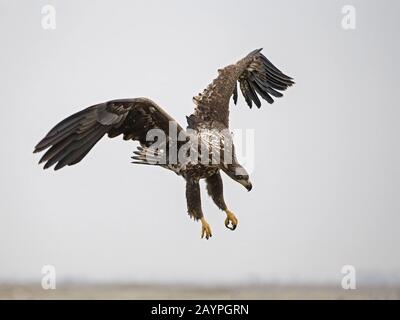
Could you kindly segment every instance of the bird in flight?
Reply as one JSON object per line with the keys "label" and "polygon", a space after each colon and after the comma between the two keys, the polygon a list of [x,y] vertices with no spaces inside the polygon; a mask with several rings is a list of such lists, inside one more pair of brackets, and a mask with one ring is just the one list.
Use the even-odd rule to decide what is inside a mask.
{"label": "bird in flight", "polygon": [[224,199],[221,171],[250,191],[252,187],[248,173],[237,161],[229,127],[229,104],[231,97],[236,105],[238,97],[238,85],[247,104],[251,109],[254,103],[259,109],[261,105],[260,97],[272,105],[274,101],[272,97],[282,97],[282,92],[295,83],[293,79],[283,73],[276,67],[257,49],[235,63],[218,70],[218,75],[206,89],[193,98],[195,106],[194,113],[187,117],[187,126],[186,131],[157,104],[148,98],[119,99],[93,105],[68,117],[53,127],[34,149],[34,153],[47,150],[38,163],[44,163],[44,170],[54,165],[55,170],[79,163],[100,139],[106,134],[111,138],[122,135],[124,140],[136,140],[140,144],[134,152],[133,163],[158,166],[171,170],[186,180],[186,189],[187,209],[190,217],[201,222],[201,237],[208,239],[212,236],[212,231],[202,212],[199,179],[205,179],[208,193],[218,208],[226,213],[225,226],[234,231],[238,224],[238,219],[227,206]]}

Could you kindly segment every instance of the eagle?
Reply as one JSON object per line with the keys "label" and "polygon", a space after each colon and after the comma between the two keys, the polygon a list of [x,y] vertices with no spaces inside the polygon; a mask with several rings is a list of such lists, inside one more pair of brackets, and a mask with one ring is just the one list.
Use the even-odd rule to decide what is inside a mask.
{"label": "eagle", "polygon": [[[294,84],[293,78],[283,73],[261,53],[262,49],[256,49],[235,63],[218,70],[218,76],[203,91],[193,98],[194,112],[188,116],[186,129],[180,126],[166,111],[153,101],[143,97],[113,100],[88,107],[66,118],[53,127],[41,141],[34,147],[34,153],[46,151],[38,163],[44,163],[44,169],[52,167],[56,170],[79,163],[102,137],[106,135],[111,138],[122,135],[124,140],[134,140],[140,142],[132,157],[134,164],[159,166],[174,172],[186,180],[186,190],[187,210],[190,217],[201,222],[201,238],[209,239],[212,235],[211,227],[206,220],[202,211],[199,181],[205,179],[208,193],[217,207],[226,213],[225,225],[228,229],[235,230],[239,220],[227,206],[224,198],[221,171],[250,191],[252,187],[247,171],[237,160],[229,126],[229,107],[231,96],[236,106],[238,97],[238,85],[248,107],[252,108],[253,104],[260,108],[262,99],[271,104],[275,101],[272,97],[278,98],[283,96],[282,92]],[[152,135],[156,131],[161,135]]]}

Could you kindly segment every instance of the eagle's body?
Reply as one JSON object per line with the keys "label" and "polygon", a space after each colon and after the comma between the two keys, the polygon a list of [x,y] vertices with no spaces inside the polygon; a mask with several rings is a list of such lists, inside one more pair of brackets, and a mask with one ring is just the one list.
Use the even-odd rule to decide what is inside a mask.
{"label": "eagle's body", "polygon": [[[37,145],[34,151],[38,152],[48,149],[39,162],[46,162],[44,169],[55,165],[55,170],[80,162],[98,141],[106,134],[111,138],[122,134],[125,140],[137,140],[141,144],[133,157],[134,163],[159,166],[172,171],[186,180],[186,195],[189,215],[202,223],[202,236],[211,237],[211,230],[202,213],[199,183],[200,178],[206,180],[208,192],[217,206],[228,214],[224,224],[229,228],[236,229],[237,219],[227,207],[223,197],[223,188],[220,170],[224,171],[227,175],[250,190],[252,186],[246,171],[237,161],[229,127],[229,102],[232,95],[235,105],[238,97],[237,82],[249,108],[254,102],[259,109],[261,104],[258,94],[269,103],[274,102],[271,96],[282,97],[281,91],[285,90],[294,83],[291,78],[285,75],[260,53],[261,49],[254,51],[236,63],[219,70],[217,78],[201,93],[193,98],[196,107],[194,113],[186,118],[188,123],[186,131],[156,103],[146,98],[122,99],[105,102],[87,108],[65,119],[55,126]],[[164,134],[152,139],[148,139],[154,129]]]}

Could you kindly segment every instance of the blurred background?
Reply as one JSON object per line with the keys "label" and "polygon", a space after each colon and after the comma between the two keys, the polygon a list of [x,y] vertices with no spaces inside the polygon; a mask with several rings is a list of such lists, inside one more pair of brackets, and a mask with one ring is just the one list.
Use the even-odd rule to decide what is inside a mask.
{"label": "blurred background", "polygon": [[[400,47],[398,35],[400,2],[396,1],[352,1],[350,10],[346,1],[179,1],[22,1],[0,0],[0,89],[2,114],[0,118],[2,155],[0,159],[0,298],[247,298],[344,298],[349,297],[400,298],[400,214],[399,90],[398,85]],[[87,106],[110,99],[144,96],[153,99],[184,126],[193,108],[192,97],[205,88],[217,74],[217,69],[234,62],[261,46],[265,55],[281,70],[295,79],[296,84],[271,106],[264,102],[261,109],[250,110],[240,95],[237,106],[231,106],[231,129],[253,129],[255,136],[254,166],[251,176],[254,188],[249,194],[238,184],[224,176],[225,201],[240,221],[234,233],[224,227],[224,215],[212,202],[202,185],[203,210],[213,230],[213,237],[210,241],[200,240],[200,225],[187,217],[184,180],[167,171],[149,166],[134,166],[129,162],[137,142],[125,142],[120,138],[102,140],[80,164],[55,172],[37,166],[40,156],[32,154],[33,148],[52,126],[65,117]],[[43,268],[46,264],[54,267],[57,290],[42,290]],[[357,286],[356,290],[343,290],[344,265],[353,266]],[[50,25],[48,14],[54,14],[56,25]]]}

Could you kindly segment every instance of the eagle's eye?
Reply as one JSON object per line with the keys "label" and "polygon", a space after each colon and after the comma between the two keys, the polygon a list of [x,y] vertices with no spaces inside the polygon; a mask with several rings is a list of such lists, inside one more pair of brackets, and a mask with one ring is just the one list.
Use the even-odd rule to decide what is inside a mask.
{"label": "eagle's eye", "polygon": [[250,178],[246,175],[236,175],[236,179],[239,180],[247,180]]}

